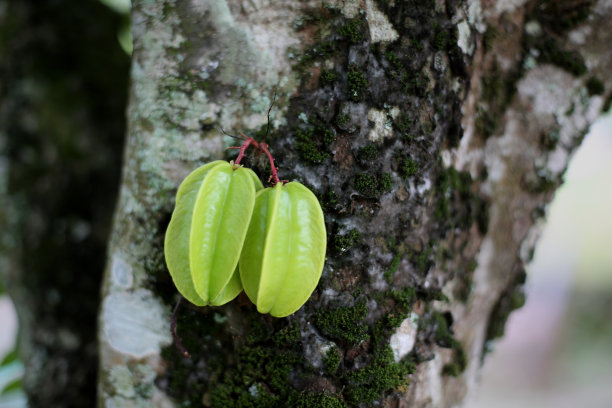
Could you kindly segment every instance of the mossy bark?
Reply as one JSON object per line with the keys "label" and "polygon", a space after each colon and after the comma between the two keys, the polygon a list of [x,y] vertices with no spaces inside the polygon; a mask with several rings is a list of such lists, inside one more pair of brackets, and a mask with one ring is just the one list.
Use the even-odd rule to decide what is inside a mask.
{"label": "mossy bark", "polygon": [[[135,45],[124,178],[110,246],[100,322],[101,350],[100,403],[200,406],[295,406],[322,407],[369,406],[380,400],[386,406],[453,406],[463,400],[474,384],[489,341],[501,335],[509,312],[523,304],[524,264],[529,261],[541,222],[536,218],[550,200],[571,155],[610,92],[609,34],[599,30],[612,12],[606,5],[589,1],[537,2],[508,6],[443,1],[285,2],[184,1],[135,2],[133,13]],[[264,137],[267,107],[275,90],[277,95],[267,139],[283,179],[299,180],[317,193],[325,212],[329,248],[321,282],[307,305],[284,320],[259,315],[244,296],[221,308],[182,307],[178,319],[178,333],[192,356],[188,361],[177,352],[168,333],[170,313],[178,297],[163,262],[163,237],[180,179],[197,166],[213,159],[233,157],[226,148],[236,142],[220,133],[218,128]],[[265,161],[253,154],[246,161],[265,181],[269,176]],[[131,328],[152,311],[160,317],[145,327]],[[145,367],[155,370],[156,376],[138,374]]]}
{"label": "mossy bark", "polygon": [[[509,312],[523,304],[524,264],[529,261],[541,223],[538,219],[558,186],[569,157],[611,93],[610,33],[604,29],[612,14],[604,0],[531,1],[521,5],[502,2],[416,1],[290,1],[142,0],[133,2],[134,49],[122,183],[110,239],[99,318],[100,364],[98,395],[99,406],[285,406],[306,407],[401,406],[447,407],[459,404],[473,387],[489,341],[501,335]],[[281,320],[259,315],[244,296],[220,308],[182,307],[177,330],[192,357],[187,361],[175,350],[170,333],[170,313],[178,298],[163,261],[163,240],[178,184],[187,173],[209,160],[233,157],[226,148],[236,142],[217,129],[265,137],[266,113],[276,90],[277,98],[267,139],[283,179],[302,181],[318,195],[325,212],[329,246],[323,277],[312,298],[298,313]],[[263,158],[251,154],[245,162],[266,181],[269,174]],[[20,244],[19,257],[28,256],[29,246]]]}

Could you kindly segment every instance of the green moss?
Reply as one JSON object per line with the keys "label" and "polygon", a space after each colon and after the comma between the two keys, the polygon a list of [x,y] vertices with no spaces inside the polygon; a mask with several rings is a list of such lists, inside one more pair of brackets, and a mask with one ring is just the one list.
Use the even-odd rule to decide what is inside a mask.
{"label": "green moss", "polygon": [[399,327],[402,323],[408,316],[406,313],[391,313],[386,316],[386,327],[391,329]]}
{"label": "green moss", "polygon": [[506,322],[511,312],[523,306],[525,301],[525,294],[521,291],[517,291],[503,296],[496,306],[493,312],[488,326],[487,339],[491,339],[501,337],[504,335]]}
{"label": "green moss", "polygon": [[424,46],[423,42],[420,41],[416,39],[413,39],[412,42],[412,47],[416,49],[418,51],[423,51],[425,47]]}
{"label": "green moss", "polygon": [[304,394],[295,395],[289,402],[286,406],[298,408],[346,408],[345,402],[341,399],[327,393],[306,393]]}
{"label": "green moss", "polygon": [[389,292],[389,296],[393,298],[398,305],[402,307],[406,311],[410,311],[413,304],[416,298],[416,294],[415,289],[410,287],[399,289],[394,289]]}
{"label": "green moss", "polygon": [[320,76],[320,80],[325,84],[326,83],[328,84],[333,82],[339,78],[339,76],[338,72],[332,70],[324,69],[323,69]]}
{"label": "green moss", "polygon": [[398,56],[392,51],[386,51],[384,55],[387,60],[392,67],[398,72],[403,69],[403,65],[400,60]]}
{"label": "green moss", "polygon": [[[214,314],[203,315],[187,308],[183,308],[179,314],[177,325],[177,334],[182,338],[184,347],[190,352],[192,360],[196,361],[201,358],[201,353],[211,354],[207,360],[208,367],[215,367],[223,364],[222,353],[218,352],[223,346],[221,342],[205,349],[202,348],[201,338],[210,338],[218,332],[223,325],[215,323]],[[185,407],[196,407],[201,405],[202,396],[206,392],[207,384],[203,382],[191,384],[189,380],[192,375],[193,363],[185,359],[177,350],[174,344],[162,349],[162,357],[166,363],[168,368],[164,381],[167,385],[166,391]]]}
{"label": "green moss", "polygon": [[[163,350],[163,356],[168,365],[167,392],[184,407],[200,407],[204,396],[212,407],[275,407],[282,406],[296,393],[295,384],[291,382],[291,376],[294,371],[304,370],[301,334],[297,323],[286,324],[286,320],[267,321],[254,311],[244,310],[244,335],[238,337],[230,336],[226,330],[228,322],[217,323],[213,313],[207,314],[186,309],[180,316],[178,329],[186,347],[192,354],[191,361],[184,360],[172,345]],[[210,382],[202,381],[197,367],[205,367]],[[233,350],[229,355],[226,350]]]}
{"label": "green moss", "polygon": [[471,260],[466,263],[462,262],[458,266],[456,275],[457,282],[453,290],[453,294],[455,298],[463,302],[467,301],[472,291],[473,279],[473,273],[477,266],[477,262],[475,260]]}
{"label": "green moss", "polygon": [[368,82],[363,72],[359,71],[355,65],[351,65],[348,72],[347,77],[347,82],[349,93],[349,97],[352,101],[357,102],[363,100],[365,91],[368,86]]}
{"label": "green moss", "polygon": [[367,314],[367,308],[365,302],[360,302],[353,306],[342,306],[318,312],[315,318],[315,325],[326,335],[332,338],[342,340],[351,343],[356,343],[368,338],[367,326],[363,322]]}
{"label": "green moss", "polygon": [[467,367],[467,357],[463,348],[457,341],[453,348],[454,352],[454,361],[451,362],[444,365],[442,372],[443,374],[456,377],[460,375]]}
{"label": "green moss", "polygon": [[323,359],[324,371],[327,375],[332,376],[336,373],[339,367],[340,363],[342,359],[342,356],[339,350],[335,347],[330,347],[326,354],[326,355]]}
{"label": "green moss", "polygon": [[436,50],[442,50],[446,48],[448,40],[448,33],[445,31],[439,31],[435,36],[433,45]]}
{"label": "green moss", "polygon": [[317,144],[309,135],[312,135],[312,132],[308,131],[299,130],[297,133],[297,138],[298,140],[295,145],[295,148],[303,159],[310,162],[318,164],[322,162],[329,157],[329,154],[320,150]]}
{"label": "green moss", "polygon": [[419,166],[417,162],[409,157],[405,157],[401,162],[399,168],[399,172],[402,177],[407,179],[417,174],[419,169]]}
{"label": "green moss", "polygon": [[499,119],[493,114],[489,110],[479,107],[477,111],[476,122],[475,124],[477,132],[482,135],[485,140],[492,136],[498,128],[500,123]]}
{"label": "green moss", "polygon": [[427,87],[429,83],[429,79],[424,73],[420,72],[413,73],[413,72],[404,71],[400,77],[400,83],[402,87],[403,92],[421,97],[425,96],[427,92]]}
{"label": "green moss", "polygon": [[410,258],[415,267],[416,270],[422,273],[426,273],[432,265],[431,254],[432,256],[434,246],[433,242],[429,242],[422,251],[415,251],[412,253]]}
{"label": "green moss", "polygon": [[414,138],[418,129],[418,125],[416,124],[415,120],[408,115],[402,112],[399,116],[395,122],[394,120],[394,127],[399,131],[401,135],[404,139],[409,140]]}
{"label": "green moss", "polygon": [[336,135],[333,130],[321,123],[319,123],[315,126],[309,126],[305,128],[298,128],[296,131],[296,140],[295,148],[303,159],[316,164],[321,163],[331,155],[328,153],[329,147],[327,146],[336,140]]}
{"label": "green moss", "polygon": [[277,346],[282,347],[286,347],[298,344],[301,338],[301,333],[299,328],[297,324],[292,324],[278,331],[274,336],[273,341]]}
{"label": "green moss", "polygon": [[605,89],[603,82],[598,78],[596,77],[590,77],[586,82],[586,87],[588,92],[590,96],[597,95],[601,95],[604,93]]}
{"label": "green moss", "polygon": [[503,95],[502,94],[504,87],[504,81],[502,73],[499,68],[495,62],[492,69],[488,74],[483,76],[482,83],[482,89],[481,94],[482,98],[488,101],[498,98]]}
{"label": "green moss", "polygon": [[376,197],[378,190],[379,186],[378,179],[376,176],[369,173],[361,173],[356,176],[354,181],[355,189],[363,195],[367,197]]}
{"label": "green moss", "polygon": [[381,175],[380,180],[380,190],[382,193],[391,191],[392,187],[392,179],[391,174],[387,172],[383,172]]}
{"label": "green moss", "polygon": [[392,189],[392,178],[390,173],[383,172],[376,175],[369,173],[359,173],[354,179],[354,186],[357,191],[364,196],[370,198],[378,198]]}
{"label": "green moss", "polygon": [[339,114],[336,119],[336,123],[338,126],[342,128],[343,127],[347,124],[349,119],[348,115],[343,114]]}
{"label": "green moss", "polygon": [[371,404],[382,397],[385,392],[408,384],[407,375],[414,371],[414,365],[407,362],[402,362],[396,363],[390,346],[387,344],[374,351],[374,357],[372,362],[364,367],[348,373],[347,376],[348,386],[346,391],[347,399],[354,404]]}
{"label": "green moss", "polygon": [[336,141],[336,136],[335,132],[331,129],[326,127],[321,127],[321,125],[318,129],[319,133],[320,133],[323,144],[328,145]]}
{"label": "green moss", "polygon": [[398,268],[401,261],[401,255],[400,253],[396,253],[393,258],[391,263],[387,269],[384,273],[384,277],[387,282],[391,283],[394,275],[397,271]]}
{"label": "green moss", "polygon": [[281,402],[287,400],[294,392],[292,388],[287,386],[290,374],[296,365],[302,363],[302,358],[299,354],[264,346],[256,346],[252,347],[242,347],[237,354],[237,365],[233,372],[226,372],[222,380],[217,382],[210,391],[212,407],[276,407]]}
{"label": "green moss", "polygon": [[340,35],[344,37],[352,43],[357,43],[363,41],[365,37],[365,30],[364,23],[359,19],[353,19],[347,21],[338,31]]}
{"label": "green moss", "polygon": [[[438,312],[434,312],[431,316],[430,324],[434,326],[434,341],[438,346],[446,348],[452,348],[454,352],[453,361],[445,365],[442,371],[444,375],[458,376],[464,371],[467,366],[467,357],[461,343],[457,340],[455,338],[450,327],[450,323],[444,315]],[[447,313],[448,319],[453,320],[449,313]]]}
{"label": "green moss", "polygon": [[335,55],[339,52],[335,42],[336,41],[326,40],[325,41],[317,42],[310,48],[301,53],[297,50],[293,50],[294,53],[298,55],[295,66],[296,70],[306,73],[315,61],[326,59]]}
{"label": "green moss", "polygon": [[380,299],[376,299],[378,302],[383,303],[388,299],[393,299],[394,303],[394,307],[391,313],[387,314],[381,321],[380,320],[373,331],[377,341],[388,338],[390,333],[394,332],[396,328],[400,326],[403,321],[410,316],[413,304],[416,299],[416,291],[410,287],[405,287],[400,289],[392,289],[381,294]]}
{"label": "green moss", "polygon": [[434,312],[431,319],[431,323],[435,329],[434,341],[438,346],[448,348],[452,347],[455,341],[449,326],[449,322],[447,320],[444,315],[438,312]]}
{"label": "green moss", "polygon": [[378,158],[380,153],[379,148],[375,145],[371,144],[363,147],[358,150],[357,154],[357,158],[362,165],[372,164]]}
{"label": "green moss", "polygon": [[324,214],[336,210],[336,207],[339,203],[338,196],[333,189],[329,189],[323,196],[317,195],[317,197],[322,207]]}
{"label": "green moss", "polygon": [[512,100],[516,92],[516,84],[523,74],[523,68],[515,68],[508,71],[507,72],[501,69],[496,60],[494,60],[490,68],[482,77],[481,98],[485,102],[477,108],[476,126],[477,132],[485,139],[493,135],[499,127],[505,111]]}
{"label": "green moss", "polygon": [[359,243],[361,238],[359,230],[354,229],[350,229],[346,234],[342,235],[334,235],[334,248],[339,252],[344,252],[348,250]]}

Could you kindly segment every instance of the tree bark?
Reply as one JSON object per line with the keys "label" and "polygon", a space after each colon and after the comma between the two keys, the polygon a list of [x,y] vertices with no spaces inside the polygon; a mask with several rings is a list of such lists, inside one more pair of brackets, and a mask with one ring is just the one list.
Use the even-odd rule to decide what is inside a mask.
{"label": "tree bark", "polygon": [[[571,155],[591,123],[610,102],[611,34],[606,29],[612,9],[604,0],[481,1],[279,1],[135,0],[132,15],[134,48],[122,184],[110,238],[100,306],[98,402],[100,406],[292,406],[299,407],[386,406],[449,407],[459,404],[473,388],[490,341],[501,335],[509,313],[523,302],[524,265],[531,257],[543,216]],[[221,308],[180,308],[177,330],[192,358],[187,360],[176,351],[170,335],[170,312],[178,298],[163,260],[163,238],[180,180],[198,166],[213,159],[234,157],[226,148],[236,143],[217,129],[266,137],[283,178],[307,184],[318,196],[325,212],[329,246],[322,280],[309,302],[293,316],[281,319],[259,315],[244,295]],[[262,158],[252,154],[246,163],[266,181],[269,173]],[[270,133],[266,135],[267,111],[276,90]]]}
{"label": "tree bark", "polygon": [[[396,406],[449,407],[459,404],[473,387],[489,343],[501,334],[510,311],[523,305],[524,264],[530,260],[546,206],[561,180],[569,158],[610,94],[610,33],[602,29],[612,13],[606,3],[581,0],[526,2],[378,1],[359,2],[203,1],[135,2],[133,12],[134,52],[128,134],[122,187],[111,239],[100,318],[101,360],[99,405],[210,406]],[[267,138],[283,179],[299,180],[316,191],[325,212],[329,246],[322,280],[308,304],[284,320],[259,315],[243,295],[226,306],[215,308],[184,307],[178,315],[178,333],[192,356],[186,360],[174,348],[169,330],[170,310],[178,298],[164,264],[162,243],[177,186],[185,175],[204,162],[233,156],[224,149],[236,142],[220,133],[219,128],[263,137],[271,94],[279,95],[271,114],[272,128]],[[265,180],[269,174],[258,156],[251,156],[248,163]]]}

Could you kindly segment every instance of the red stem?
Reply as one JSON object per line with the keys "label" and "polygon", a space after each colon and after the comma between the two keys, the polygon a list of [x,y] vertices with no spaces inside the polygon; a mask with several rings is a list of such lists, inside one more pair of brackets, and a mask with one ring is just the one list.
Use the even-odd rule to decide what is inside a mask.
{"label": "red stem", "polygon": [[[268,149],[268,146],[265,142],[259,143],[254,139],[250,137],[246,137],[242,132],[239,134],[246,138],[244,143],[239,147],[240,151],[234,163],[238,165],[244,157],[247,150],[249,146],[253,145],[255,149],[261,151],[266,154],[270,163],[271,170],[273,181],[273,186],[280,182],[274,160],[271,154]],[[238,147],[230,147],[234,149]]]}
{"label": "red stem", "polygon": [[268,145],[265,143],[260,143],[259,145],[259,149],[263,151],[267,156],[269,160],[272,174],[272,179],[273,177],[274,183],[272,184],[276,185],[280,181],[278,176],[276,167],[274,163],[274,160],[271,154],[268,149]]}
{"label": "red stem", "polygon": [[247,137],[241,132],[240,131],[240,135],[244,136],[246,139],[244,143],[240,146],[240,151],[238,156],[236,160],[235,159],[235,164],[238,165],[244,156],[247,149],[251,144],[254,144],[255,148],[259,148],[259,144],[251,137]]}

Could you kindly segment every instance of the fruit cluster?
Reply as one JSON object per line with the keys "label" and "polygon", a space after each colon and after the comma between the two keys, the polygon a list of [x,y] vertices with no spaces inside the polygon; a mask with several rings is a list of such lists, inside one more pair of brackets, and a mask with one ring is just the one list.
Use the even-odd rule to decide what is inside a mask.
{"label": "fruit cluster", "polygon": [[[199,306],[224,304],[235,298],[243,289],[260,313],[268,313],[276,317],[284,317],[297,311],[310,297],[320,278],[325,259],[326,233],[322,209],[316,197],[308,188],[297,182],[285,183],[279,180],[274,161],[265,144],[248,137],[240,148],[240,153],[235,162],[215,161],[200,167],[187,176],[178,189],[174,211],[166,233],[164,249],[167,266],[178,291],[190,302]],[[250,145],[268,155],[274,182],[272,187],[264,188],[255,172],[238,164]]]}

